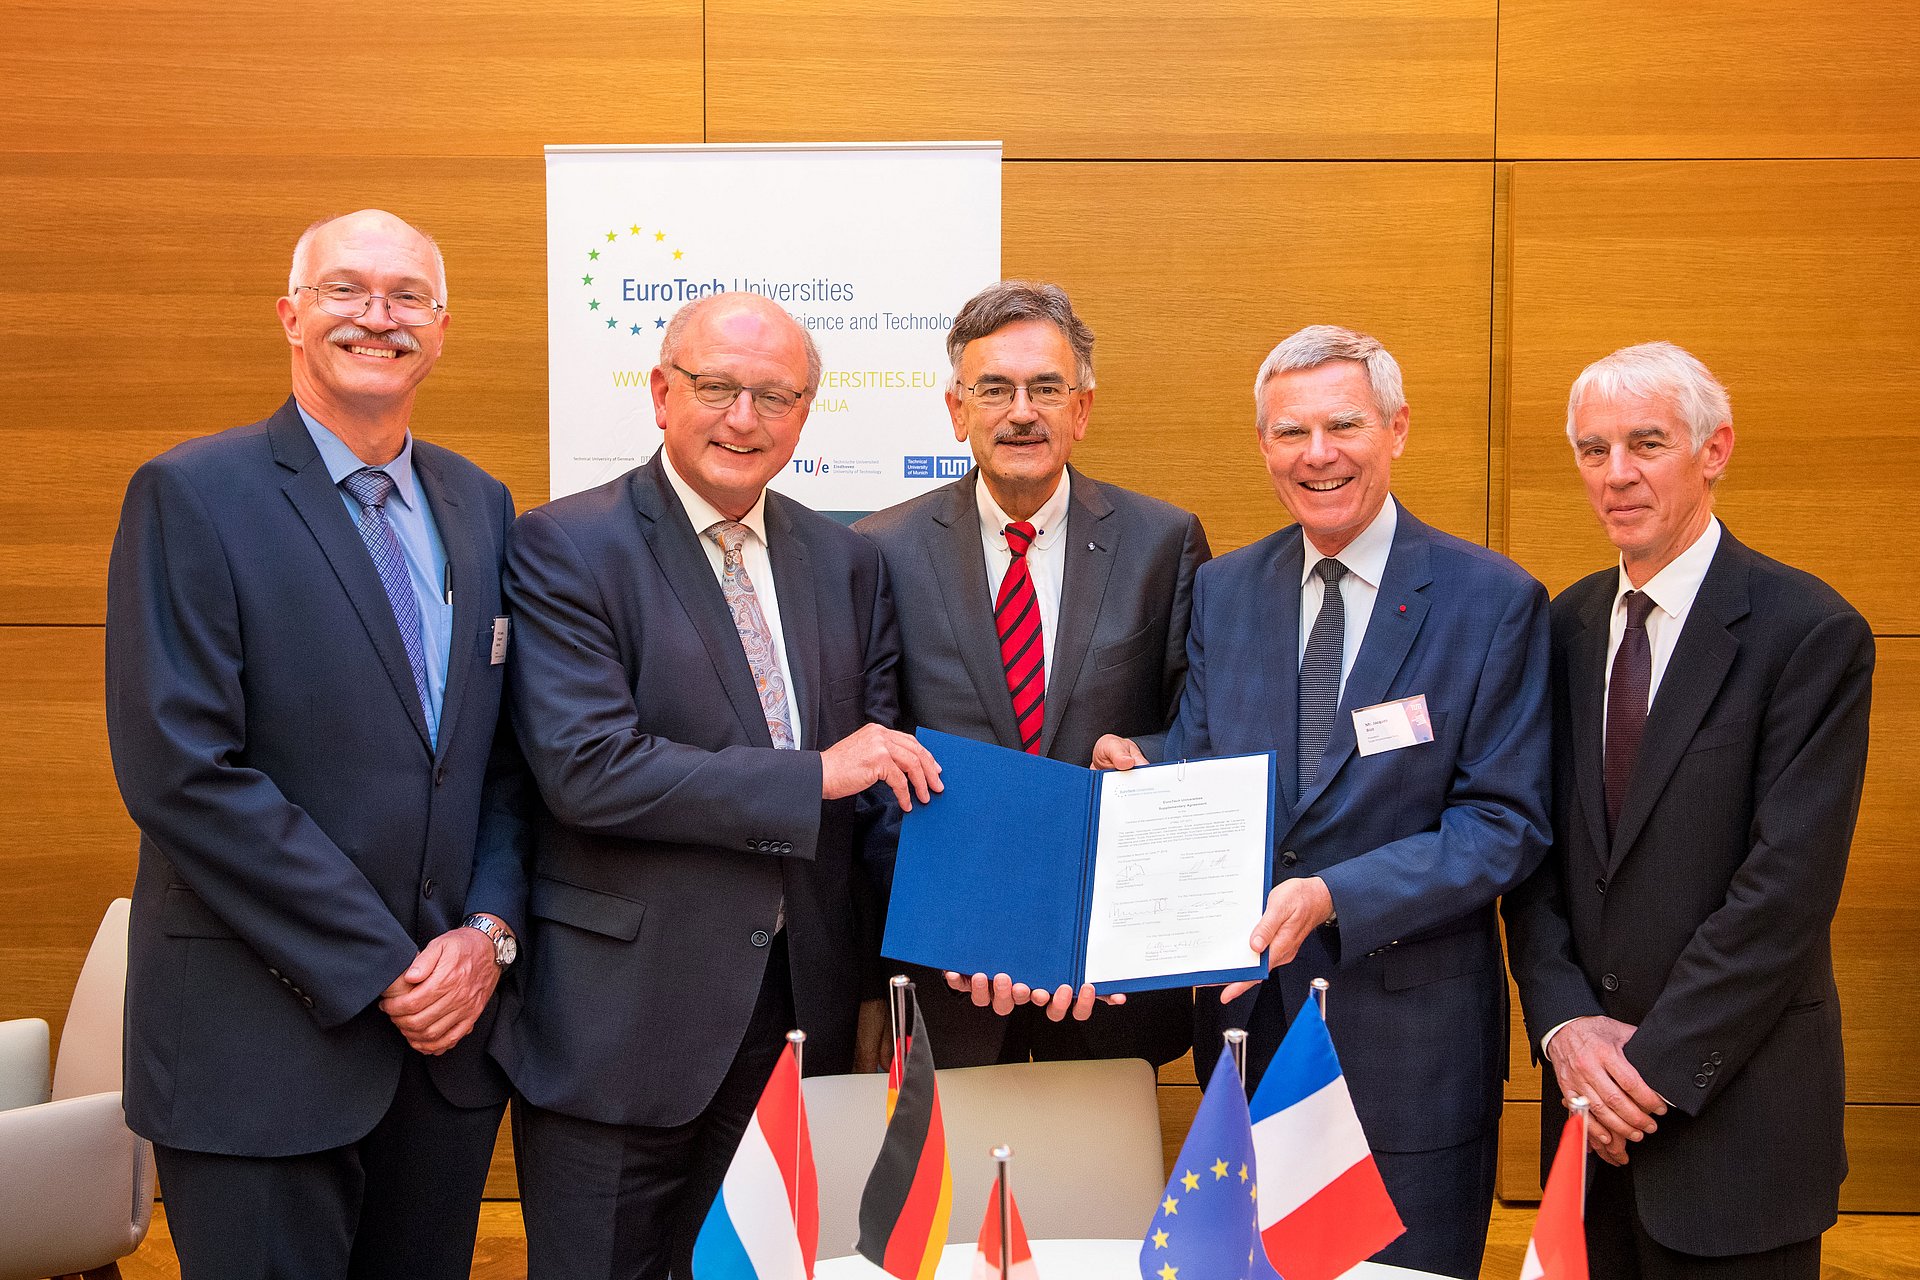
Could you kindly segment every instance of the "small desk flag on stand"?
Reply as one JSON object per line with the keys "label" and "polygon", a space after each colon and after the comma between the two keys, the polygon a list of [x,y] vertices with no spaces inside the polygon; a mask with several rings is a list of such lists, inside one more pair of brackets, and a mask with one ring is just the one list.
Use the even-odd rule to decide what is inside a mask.
{"label": "small desk flag on stand", "polygon": [[992,1152],[997,1164],[997,1175],[989,1196],[977,1244],[971,1280],[1039,1280],[1028,1237],[1020,1218],[1017,1203],[1008,1184],[1007,1172],[1010,1150],[1001,1145]]}
{"label": "small desk flag on stand", "polygon": [[780,1056],[694,1244],[692,1267],[695,1280],[811,1280],[817,1251],[819,1220],[816,1176],[801,1089],[798,1050],[805,1036],[795,1031]]}
{"label": "small desk flag on stand", "polygon": [[1399,1237],[1405,1231],[1385,1188],[1357,1116],[1317,1000],[1309,999],[1299,1009],[1251,1099],[1252,1139],[1261,1172],[1258,1221],[1268,1260],[1288,1280],[1333,1280]]}
{"label": "small desk flag on stand", "polygon": [[1585,1101],[1576,1098],[1554,1157],[1522,1267],[1520,1280],[1588,1280],[1589,1273],[1584,1230],[1584,1187],[1587,1146]]}
{"label": "small desk flag on stand", "polygon": [[895,1020],[895,1051],[889,1075],[889,1118],[882,1145],[861,1197],[857,1252],[900,1280],[931,1280],[947,1238],[952,1198],[952,1178],[936,1087],[933,1060],[911,983],[898,976],[891,986]]}
{"label": "small desk flag on stand", "polygon": [[1221,1054],[1138,1255],[1142,1280],[1182,1280],[1201,1276],[1212,1280],[1277,1280],[1261,1247],[1256,1217],[1258,1182],[1245,1093],[1231,1053]]}

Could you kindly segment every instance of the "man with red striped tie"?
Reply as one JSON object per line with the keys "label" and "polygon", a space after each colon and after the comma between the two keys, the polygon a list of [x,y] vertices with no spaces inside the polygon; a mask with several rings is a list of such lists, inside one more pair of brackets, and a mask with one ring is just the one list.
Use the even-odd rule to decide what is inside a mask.
{"label": "man with red striped tie", "polygon": [[[1123,722],[1148,738],[1167,729],[1185,681],[1187,624],[1193,574],[1210,553],[1198,518],[1166,503],[1094,480],[1068,466],[1072,446],[1086,434],[1093,401],[1092,333],[1057,285],[1005,280],[988,287],[962,307],[946,341],[954,375],[945,397],[957,440],[969,444],[977,466],[958,481],[869,517],[854,527],[879,547],[893,588],[900,626],[902,727],[922,726],[1085,765],[1100,734]],[[1189,1039],[1187,993],[1150,993],[1096,1013],[1091,989],[1031,993],[1004,975],[963,977],[922,971],[917,989],[939,1066],[1135,1055],[1162,1063],[1184,1052]]]}

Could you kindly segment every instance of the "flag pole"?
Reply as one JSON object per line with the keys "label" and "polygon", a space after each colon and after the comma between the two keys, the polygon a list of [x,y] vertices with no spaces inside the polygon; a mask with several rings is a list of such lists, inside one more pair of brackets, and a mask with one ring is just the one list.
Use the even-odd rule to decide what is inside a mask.
{"label": "flag pole", "polygon": [[1316,977],[1311,982],[1312,994],[1318,1005],[1323,1023],[1326,1017],[1329,986],[1328,980],[1322,977]]}
{"label": "flag pole", "polygon": [[892,1037],[895,1065],[893,1069],[901,1072],[904,1080],[904,1045],[906,1009],[905,1004],[906,992],[911,980],[904,973],[891,977],[889,989],[889,1008],[892,1024]]}
{"label": "flag pole", "polygon": [[1222,1032],[1226,1050],[1232,1055],[1236,1070],[1240,1077],[1244,1089],[1245,1083],[1245,1048],[1247,1033],[1243,1028],[1230,1028]]}
{"label": "flag pole", "polygon": [[[792,1051],[795,1070],[796,1106],[796,1117],[804,1114],[804,1096],[801,1082],[804,1045],[807,1037],[804,1031],[796,1028],[787,1033],[786,1039]],[[799,1217],[799,1203],[800,1189],[797,1179],[789,1193],[790,1207],[797,1223]],[[799,1168],[799,1145],[805,1125],[797,1123],[794,1128],[794,1167]]]}
{"label": "flag pole", "polygon": [[1581,1193],[1582,1216],[1584,1219],[1584,1207],[1587,1190],[1587,1162],[1585,1155],[1588,1148],[1588,1137],[1590,1121],[1590,1102],[1585,1096],[1576,1095],[1567,1101],[1570,1108],[1580,1118],[1581,1127],[1582,1158],[1580,1163],[1582,1184]]}
{"label": "flag pole", "polygon": [[1008,1280],[1011,1268],[1011,1226],[1010,1195],[1008,1179],[1008,1164],[1012,1153],[1010,1147],[1003,1144],[993,1148],[991,1153],[997,1165],[997,1209],[1000,1223],[999,1244],[999,1280]]}

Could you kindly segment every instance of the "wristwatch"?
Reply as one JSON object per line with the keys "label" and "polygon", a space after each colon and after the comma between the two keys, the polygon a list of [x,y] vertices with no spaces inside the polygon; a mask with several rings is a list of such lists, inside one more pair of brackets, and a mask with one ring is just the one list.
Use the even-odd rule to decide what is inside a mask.
{"label": "wristwatch", "polygon": [[517,940],[504,923],[497,918],[487,914],[477,913],[466,916],[461,926],[478,930],[488,937],[492,944],[496,966],[503,970],[514,962],[518,954]]}

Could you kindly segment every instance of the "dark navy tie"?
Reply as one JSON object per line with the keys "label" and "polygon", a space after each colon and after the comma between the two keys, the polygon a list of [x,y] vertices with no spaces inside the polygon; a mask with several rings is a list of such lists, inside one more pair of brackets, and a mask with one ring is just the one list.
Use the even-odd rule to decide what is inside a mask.
{"label": "dark navy tie", "polygon": [[1627,610],[1626,626],[1612,665],[1607,698],[1604,772],[1609,834],[1614,831],[1643,735],[1648,708],[1651,679],[1650,642],[1644,625],[1655,602],[1643,592],[1630,591],[1623,597]]}
{"label": "dark navy tie", "polygon": [[1341,670],[1344,646],[1344,604],[1339,585],[1347,571],[1340,561],[1324,557],[1313,569],[1323,582],[1323,601],[1311,631],[1300,667],[1297,738],[1299,790],[1303,794],[1312,784],[1332,730],[1339,701]]}
{"label": "dark navy tie", "polygon": [[401,635],[424,717],[430,706],[421,616],[398,537],[384,510],[384,504],[396,486],[390,475],[380,468],[364,468],[345,477],[340,483],[362,508],[357,527],[379,575]]}

